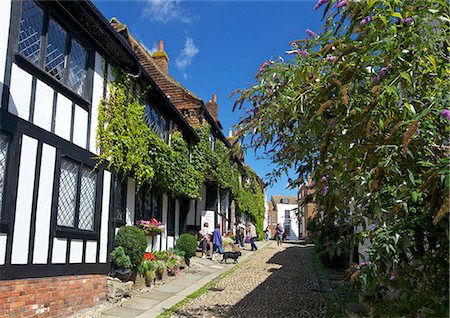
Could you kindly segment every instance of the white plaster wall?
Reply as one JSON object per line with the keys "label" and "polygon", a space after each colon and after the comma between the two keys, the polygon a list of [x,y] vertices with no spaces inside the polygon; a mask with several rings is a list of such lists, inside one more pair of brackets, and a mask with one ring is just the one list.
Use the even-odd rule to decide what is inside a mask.
{"label": "white plaster wall", "polygon": [[90,131],[89,150],[94,153],[99,154],[98,150],[96,147],[96,131],[98,123],[98,107],[101,100],[103,96],[104,72],[105,65],[105,61],[100,54],[96,53],[95,56],[95,63],[93,79],[92,105],[91,110],[91,126],[89,127]]}
{"label": "white plaster wall", "polygon": [[42,128],[50,132],[51,128],[52,113],[53,107],[54,91],[51,87],[39,80],[37,80],[34,112],[33,119],[33,123]]}
{"label": "white plaster wall", "polygon": [[130,225],[134,225],[135,213],[135,199],[136,195],[135,191],[135,182],[132,178],[128,178],[127,181],[127,189],[126,193],[127,197],[126,198],[126,224]]}
{"label": "white plaster wall", "polygon": [[6,250],[7,234],[5,233],[0,233],[0,265],[1,265],[5,264]]}
{"label": "white plaster wall", "polygon": [[83,241],[81,240],[71,240],[70,245],[70,249],[69,262],[72,263],[80,263],[82,262],[83,246]]}
{"label": "white plaster wall", "polygon": [[86,254],[85,258],[85,262],[88,263],[94,263],[96,262],[97,246],[97,242],[95,241],[89,241],[89,239],[86,243],[86,249],[85,254]]}
{"label": "white plaster wall", "polygon": [[107,263],[107,254],[108,232],[108,227],[109,207],[110,195],[111,177],[111,173],[108,171],[104,171],[103,186],[102,209],[101,215],[100,232],[100,248],[99,263]]}
{"label": "white plaster wall", "polygon": [[163,194],[162,197],[162,223],[165,227],[163,232],[161,234],[162,245],[161,246],[161,250],[166,250],[167,248],[167,239],[166,241],[167,235],[167,221],[168,201],[168,196],[165,194]]}
{"label": "white plaster wall", "polygon": [[[6,58],[8,39],[10,21],[11,5],[11,0],[2,0],[0,3],[0,31],[1,29],[0,36],[0,96],[2,96],[4,82],[4,78]],[[1,260],[1,254],[0,256],[0,262]]]}
{"label": "white plaster wall", "polygon": [[17,194],[16,210],[13,239],[11,264],[27,264],[29,249],[29,242],[31,215],[35,169],[37,149],[38,141],[23,134],[20,163]]}
{"label": "white plaster wall", "polygon": [[72,111],[72,101],[67,98],[62,94],[58,94],[57,99],[56,113],[55,120],[55,134],[67,140],[70,140],[71,121]]}
{"label": "white plaster wall", "polygon": [[29,115],[31,95],[32,77],[30,74],[23,70],[13,63],[11,73],[10,95],[8,107],[8,111],[13,114],[16,115],[25,120],[29,120]]}
{"label": "white plaster wall", "polygon": [[33,263],[38,264],[43,264],[47,263],[47,259],[49,244],[49,236],[51,217],[51,206],[54,178],[55,160],[56,150],[55,148],[46,144],[43,144],[40,176],[38,198],[36,212],[36,223],[34,247],[33,259]]}
{"label": "white plaster wall", "polygon": [[175,241],[173,236],[168,236],[167,241],[167,249],[173,248],[174,246],[174,241]]}
{"label": "white plaster wall", "polygon": [[74,119],[74,123],[73,142],[77,145],[83,148],[86,148],[87,142],[88,117],[88,112],[84,110],[84,109],[77,105],[75,105]]}
{"label": "white plaster wall", "polygon": [[52,259],[52,263],[56,264],[65,263],[66,259],[67,239],[63,238],[54,238],[53,241]]}

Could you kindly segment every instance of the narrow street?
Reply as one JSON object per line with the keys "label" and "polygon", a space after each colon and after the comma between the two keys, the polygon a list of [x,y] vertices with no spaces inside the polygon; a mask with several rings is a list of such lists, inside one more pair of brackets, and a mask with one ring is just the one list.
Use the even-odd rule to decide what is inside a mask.
{"label": "narrow street", "polygon": [[282,250],[278,250],[274,241],[271,244],[246,261],[235,271],[221,280],[217,287],[200,296],[179,309],[173,317],[315,317],[326,317],[324,300],[318,292],[319,286],[316,276],[313,270],[310,254],[311,247],[285,243]]}

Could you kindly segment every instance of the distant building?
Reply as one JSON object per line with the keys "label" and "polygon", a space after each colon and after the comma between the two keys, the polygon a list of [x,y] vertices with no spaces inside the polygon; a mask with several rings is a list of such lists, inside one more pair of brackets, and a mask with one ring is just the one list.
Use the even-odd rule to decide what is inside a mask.
{"label": "distant building", "polygon": [[275,233],[275,228],[277,223],[280,223],[283,227],[285,231],[287,240],[296,240],[301,237],[300,228],[300,224],[298,216],[298,207],[297,198],[294,196],[282,196],[274,195],[269,202],[269,208],[267,214],[270,220],[271,232],[273,227],[272,237]]}
{"label": "distant building", "polygon": [[302,229],[303,237],[308,237],[312,234],[307,230],[308,224],[311,220],[315,216],[317,211],[314,202],[314,195],[315,191],[313,188],[313,182],[309,178],[307,182],[300,186],[298,193],[298,205],[299,213],[302,217]]}

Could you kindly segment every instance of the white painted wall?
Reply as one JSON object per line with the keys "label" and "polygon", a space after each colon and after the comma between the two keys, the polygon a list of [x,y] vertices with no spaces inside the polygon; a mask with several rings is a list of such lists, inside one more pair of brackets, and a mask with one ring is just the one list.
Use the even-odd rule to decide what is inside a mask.
{"label": "white painted wall", "polygon": [[6,251],[7,235],[6,233],[0,233],[0,265],[6,264],[5,263]]}
{"label": "white painted wall", "polygon": [[51,131],[51,125],[53,106],[54,95],[54,91],[51,87],[39,80],[37,80],[34,112],[33,119],[33,123],[42,128],[48,131]]}
{"label": "white painted wall", "polygon": [[[7,48],[8,42],[8,38],[10,21],[11,5],[11,0],[2,0],[0,3],[0,31],[1,29],[0,36],[0,96],[2,96],[4,80],[5,69]],[[0,262],[1,260],[1,254],[0,256]]]}
{"label": "white painted wall", "polygon": [[10,96],[8,107],[8,111],[13,114],[16,115],[25,120],[29,120],[29,115],[31,96],[32,76],[28,73],[20,68],[15,64],[13,62],[11,73]]}
{"label": "white painted wall", "polygon": [[14,227],[11,264],[27,264],[28,258],[30,227],[34,180],[37,149],[38,141],[23,134],[22,143],[17,192],[16,211]]}
{"label": "white painted wall", "polygon": [[56,113],[55,120],[55,134],[67,140],[70,140],[71,118],[72,114],[72,101],[67,98],[63,94],[58,94],[57,99]]}
{"label": "white painted wall", "polygon": [[169,249],[174,247],[174,243],[175,241],[173,236],[168,236],[167,241],[167,249]]}
{"label": "white painted wall", "polygon": [[53,147],[46,144],[43,144],[40,176],[38,197],[36,213],[36,223],[33,259],[33,263],[38,264],[43,264],[47,263],[47,259],[49,243],[49,235],[51,219],[51,206],[54,178],[55,161],[56,149]]}
{"label": "white painted wall", "polygon": [[126,224],[129,225],[134,225],[135,213],[135,205],[136,191],[135,182],[132,178],[128,178],[127,180],[126,201]]}
{"label": "white painted wall", "polygon": [[168,201],[168,196],[164,193],[162,196],[162,219],[161,223],[166,226],[165,227],[164,230],[161,234],[162,245],[161,246],[161,250],[166,250],[167,248],[167,242],[166,237],[167,239],[167,221]]}
{"label": "white painted wall", "polygon": [[95,56],[95,63],[93,79],[92,105],[91,110],[91,126],[89,127],[90,131],[89,150],[94,153],[99,154],[98,149],[96,149],[96,131],[98,123],[98,107],[101,100],[103,96],[103,90],[105,61],[100,54],[96,53]]}
{"label": "white painted wall", "polygon": [[88,263],[94,263],[96,262],[97,246],[97,241],[87,241],[86,244],[86,249],[85,254],[86,254],[85,258],[85,262]]}
{"label": "white painted wall", "polygon": [[82,262],[83,246],[83,241],[81,240],[77,240],[73,239],[75,240],[71,240],[70,245],[70,249],[69,262],[72,263],[80,263]]}
{"label": "white painted wall", "polygon": [[[276,207],[278,218],[277,224],[278,223],[280,223],[284,228],[285,226],[285,211],[294,209],[298,207],[297,204],[277,204]],[[290,240],[297,240],[299,237],[299,231],[298,220],[294,211],[291,211],[290,214],[291,223],[290,228],[290,234],[286,238]]]}
{"label": "white painted wall", "polygon": [[110,197],[111,175],[110,171],[104,171],[103,186],[102,208],[101,211],[100,235],[100,248],[99,263],[107,263],[107,254],[108,232],[109,205]]}
{"label": "white painted wall", "polygon": [[54,238],[53,241],[52,259],[52,263],[57,264],[65,263],[66,259],[67,239],[63,238]]}
{"label": "white painted wall", "polygon": [[84,110],[84,109],[77,105],[75,105],[74,122],[73,142],[77,145],[81,147],[86,149],[87,143],[88,116],[88,112]]}

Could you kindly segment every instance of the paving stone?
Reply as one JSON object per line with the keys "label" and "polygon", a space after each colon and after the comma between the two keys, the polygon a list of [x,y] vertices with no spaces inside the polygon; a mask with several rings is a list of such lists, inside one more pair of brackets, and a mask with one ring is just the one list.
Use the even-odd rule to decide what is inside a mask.
{"label": "paving stone", "polygon": [[123,307],[128,308],[142,310],[146,310],[152,307],[158,303],[159,303],[159,301],[154,299],[150,299],[142,297],[136,297],[128,301],[124,302]]}
{"label": "paving stone", "polygon": [[159,290],[157,291],[151,291],[140,295],[140,297],[148,299],[151,299],[159,301],[159,302],[169,298],[175,295],[175,293],[169,292],[164,292]]}
{"label": "paving stone", "polygon": [[140,314],[144,310],[135,309],[120,307],[116,307],[104,313],[106,315],[115,316],[113,317],[129,318],[133,318]]}

